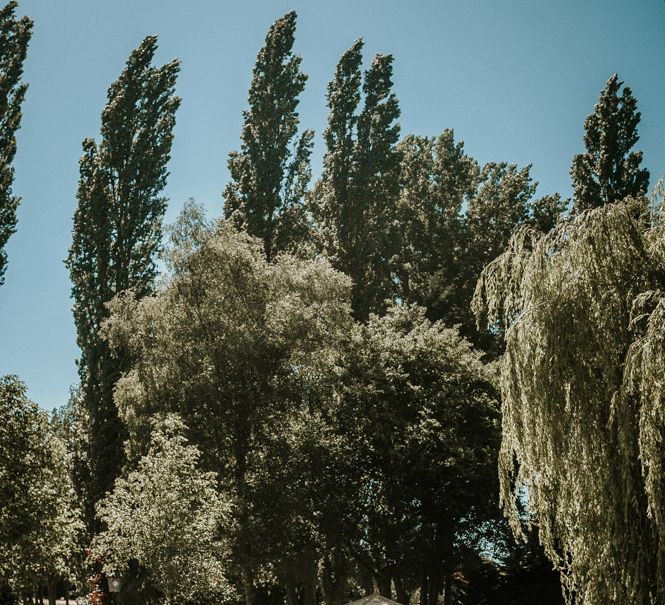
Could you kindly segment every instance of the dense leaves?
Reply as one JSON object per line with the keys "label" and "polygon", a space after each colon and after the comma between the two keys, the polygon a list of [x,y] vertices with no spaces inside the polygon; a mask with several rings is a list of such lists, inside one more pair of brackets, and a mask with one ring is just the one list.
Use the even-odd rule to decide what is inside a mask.
{"label": "dense leaves", "polygon": [[41,584],[52,589],[57,580],[73,578],[83,527],[75,501],[71,480],[65,464],[67,453],[63,442],[51,429],[47,415],[26,398],[25,385],[14,376],[6,376],[0,379],[0,501],[0,584],[11,586],[17,594],[32,592],[34,586]]}
{"label": "dense leaves", "polygon": [[121,353],[114,358],[98,334],[101,322],[107,315],[106,304],[117,294],[129,288],[139,297],[151,292],[156,272],[155,255],[161,244],[161,223],[167,200],[160,194],[165,185],[176,111],[181,100],[173,94],[179,67],[177,60],[155,69],[151,64],[157,48],[157,38],[149,36],[132,52],[120,77],[108,90],[108,103],[102,114],[101,139],[99,145],[91,138],[83,142],[84,154],[80,161],[80,176],[77,195],[78,203],[74,218],[73,240],[66,263],[70,271],[78,345],[82,351],[79,366],[84,404],[89,416],[91,481],[88,516],[90,521],[92,503],[110,489],[122,463],[122,436],[124,432],[112,399],[113,386],[128,362]]}
{"label": "dense leaves", "polygon": [[[297,502],[298,467],[291,481],[275,484],[290,469],[283,453],[290,448],[288,432],[302,410],[315,413],[336,377],[336,342],[344,337],[350,323],[347,278],[331,269],[325,260],[302,261],[284,254],[269,264],[259,242],[222,221],[214,230],[200,232],[201,241],[189,244],[192,254],[172,254],[175,263],[173,279],[164,290],[137,303],[128,295],[115,300],[106,330],[114,347],[126,348],[137,361],[118,384],[115,397],[130,434],[132,451],[140,452],[147,441],[152,413],[178,412],[189,427],[188,436],[202,449],[202,467],[218,472],[220,483],[235,505],[237,526],[230,540],[235,563],[243,575],[247,590],[252,591],[256,575],[288,551],[292,522],[299,509],[279,506],[281,502]],[[190,212],[187,224],[201,224]],[[181,225],[175,233],[195,232]],[[282,469],[274,476],[267,468]]]}
{"label": "dense leaves", "polygon": [[620,94],[623,84],[615,73],[607,82],[592,113],[585,121],[584,140],[586,151],[574,157],[571,172],[574,190],[574,208],[576,212],[621,200],[629,196],[638,197],[645,194],[649,183],[649,171],[645,168],[640,168],[642,157],[642,151],[631,151],[639,138],[637,129],[641,116],[636,109],[637,103],[630,88],[626,86]]}
{"label": "dense leaves", "polygon": [[148,451],[132,472],[116,481],[113,491],[98,504],[97,513],[106,529],[95,537],[94,552],[103,558],[105,570],[111,574],[127,574],[130,560],[148,570],[151,583],[163,594],[166,603],[176,603],[211,597],[229,597],[229,590],[225,575],[224,558],[227,549],[224,542],[225,529],[231,522],[229,509],[216,490],[217,482],[215,474],[199,470],[200,452],[183,437],[184,426],[177,416],[169,415],[154,423]]}
{"label": "dense leaves", "polygon": [[[321,177],[310,192],[313,131],[299,132],[298,103],[307,78],[294,51],[296,14],[290,11],[271,26],[256,59],[238,151],[229,153],[230,182],[224,190],[224,220],[210,221],[191,200],[163,241],[164,190],[179,98],[174,95],[179,62],[153,67],[157,38],[149,36],[130,56],[120,78],[110,86],[99,141],[84,140],[72,244],[67,262],[72,280],[81,384],[51,420],[26,398],[25,386],[11,375],[0,380],[0,592],[26,596],[45,584],[54,602],[56,583],[81,578],[82,541],[93,542],[95,565],[126,576],[119,602],[206,603],[228,600],[247,604],[338,605],[370,591],[421,605],[558,601],[558,569],[568,603],[657,605],[665,601],[665,394],[661,376],[665,361],[665,252],[662,208],[646,219],[644,195],[649,177],[634,146],[640,117],[632,93],[613,75],[585,126],[586,152],[574,158],[575,217],[563,220],[567,204],[558,193],[536,199],[531,169],[502,161],[479,165],[449,128],[437,137],[400,136],[400,108],[393,87],[393,56],[379,54],[364,71],[362,39],[341,56],[326,96],[329,112]],[[15,226],[12,161],[25,86],[19,82],[32,22],[15,19],[12,1],[0,15],[0,242],[0,284],[5,267],[4,245]],[[526,546],[514,547],[501,520],[497,493],[516,535],[528,538]],[[156,287],[159,253],[165,269]],[[80,520],[85,504],[89,534]]]}
{"label": "dense leaves", "polygon": [[398,589],[401,601],[419,586],[421,604],[435,604],[441,591],[449,593],[453,572],[482,536],[482,526],[495,512],[496,476],[495,472],[499,440],[498,403],[489,370],[480,362],[480,354],[453,329],[428,321],[421,307],[392,307],[383,318],[372,316],[367,326],[359,326],[349,361],[348,374],[339,421],[342,432],[362,454],[359,493],[361,514],[354,554],[386,596],[392,596],[391,580]]}
{"label": "dense leaves", "polygon": [[604,603],[654,605],[665,598],[663,523],[663,446],[662,382],[658,379],[663,367],[663,289],[665,277],[661,227],[645,231],[632,206],[640,203],[629,200],[580,214],[574,221],[561,224],[545,237],[525,227],[514,236],[507,251],[483,271],[474,302],[477,313],[492,325],[505,325],[506,353],[502,363],[503,433],[500,461],[501,494],[504,507],[519,531],[516,501],[520,489],[527,489],[529,506],[537,516],[541,540],[550,559],[561,570],[569,602],[593,605]]}
{"label": "dense leaves", "polygon": [[21,82],[23,66],[32,32],[32,22],[28,17],[16,18],[15,13],[17,2],[9,1],[0,11],[0,225],[0,286],[3,282],[7,263],[7,256],[4,249],[10,236],[14,233],[17,219],[15,214],[21,198],[13,195],[12,186],[14,175],[12,164],[16,151],[16,141],[15,134],[20,125],[22,116],[21,107],[28,86]]}
{"label": "dense leaves", "polygon": [[267,34],[264,46],[258,54],[248,95],[249,109],[244,112],[241,150],[230,153],[228,163],[232,179],[224,191],[224,214],[238,226],[246,229],[248,233],[263,240],[266,257],[270,260],[280,251],[294,249],[307,235],[308,226],[303,204],[303,199],[310,177],[309,159],[312,147],[313,131],[305,130],[296,142],[299,120],[297,108],[307,77],[300,69],[302,58],[292,53],[296,23],[296,13],[291,11],[272,25]]}
{"label": "dense leaves", "polygon": [[[326,149],[323,174],[314,191],[311,206],[320,244],[335,268],[347,274],[353,280],[352,305],[356,319],[366,320],[371,312],[383,311],[386,300],[395,298],[393,259],[398,248],[396,217],[399,182],[400,154],[397,147],[400,129],[396,121],[400,114],[398,101],[392,89],[393,55],[377,55],[369,68],[361,78],[362,40],[358,40],[339,60],[334,78],[328,86],[327,97],[330,113],[325,133]],[[361,95],[364,100],[363,108],[358,112]]]}

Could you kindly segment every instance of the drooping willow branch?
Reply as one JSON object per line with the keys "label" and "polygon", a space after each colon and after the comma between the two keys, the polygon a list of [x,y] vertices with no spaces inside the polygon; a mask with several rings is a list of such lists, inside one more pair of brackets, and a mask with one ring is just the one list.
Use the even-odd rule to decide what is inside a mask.
{"label": "drooping willow branch", "polygon": [[587,605],[623,603],[651,605],[665,602],[665,281],[664,233],[656,227],[647,230],[635,210],[636,204],[623,202],[583,213],[571,221],[563,222],[546,236],[526,226],[514,235],[506,252],[483,270],[472,304],[478,320],[504,332],[507,350],[502,362],[503,432],[500,460],[501,499],[515,532],[522,530],[515,498],[526,487],[530,508],[537,516],[541,541],[554,565],[561,570],[567,601]]}

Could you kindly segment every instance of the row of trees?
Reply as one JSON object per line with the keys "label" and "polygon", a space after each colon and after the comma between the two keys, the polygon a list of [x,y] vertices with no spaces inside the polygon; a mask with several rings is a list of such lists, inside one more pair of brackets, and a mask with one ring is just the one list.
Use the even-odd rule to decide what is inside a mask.
{"label": "row of trees", "polygon": [[[482,553],[492,549],[496,558],[508,540],[498,519],[496,466],[501,436],[494,364],[486,364],[508,346],[503,377],[502,495],[517,530],[524,520],[509,494],[526,486],[539,520],[546,552],[563,573],[568,593],[595,604],[608,595],[591,586],[582,549],[572,542],[577,526],[567,516],[569,539],[552,511],[564,481],[541,492],[538,480],[556,461],[539,459],[549,435],[559,443],[551,427],[543,424],[526,442],[519,426],[524,361],[511,351],[514,319],[531,308],[499,313],[524,285],[506,277],[515,254],[520,258],[557,224],[568,203],[557,194],[537,199],[529,168],[500,162],[480,166],[448,129],[438,137],[400,136],[391,55],[378,55],[363,74],[361,39],[342,55],[327,94],[329,113],[322,177],[310,188],[313,131],[299,132],[298,98],[307,80],[293,51],[296,15],[290,12],[271,27],[256,62],[238,151],[229,155],[231,181],[224,191],[224,219],[210,224],[196,204],[188,204],[169,234],[164,283],[156,289],[156,257],[162,246],[163,196],[178,98],[174,92],[179,63],[152,66],[157,40],[150,36],[132,53],[120,78],[109,88],[100,141],[84,140],[72,245],[68,258],[79,347],[81,387],[55,422],[41,426],[54,453],[67,442],[67,480],[56,481],[62,510],[42,508],[42,522],[67,529],[49,541],[59,549],[38,572],[0,564],[2,579],[21,592],[26,578],[65,578],[80,561],[73,553],[91,538],[108,571],[123,571],[127,581],[121,597],[125,602],[145,602],[160,595],[170,602],[223,598],[258,604],[283,597],[290,603],[339,605],[350,595],[377,589],[405,603],[417,592],[422,605],[465,598],[479,600]],[[634,146],[639,118],[631,92],[614,75],[585,126],[587,151],[573,159],[575,225],[584,233],[585,208],[644,194],[649,179]],[[469,309],[474,287],[485,266],[501,254],[518,228],[510,253],[485,271],[477,298],[489,301],[489,327],[479,330]],[[30,408],[20,382],[8,377],[2,399],[9,411]],[[629,579],[645,603],[656,603],[644,582],[662,577],[651,562]],[[658,459],[648,464],[651,515],[659,516]],[[4,203],[6,232],[13,230],[16,201],[9,192]],[[541,396],[557,398],[541,375],[549,365],[534,363]],[[557,244],[542,244],[547,251],[563,249],[571,231],[557,227]],[[8,542],[35,538],[20,522]],[[34,479],[31,487],[48,490],[54,470]],[[527,470],[515,477],[508,468],[515,457]],[[21,521],[16,509],[3,505],[0,514]],[[658,451],[658,427],[646,431]],[[496,576],[491,585],[498,603],[501,580]],[[636,550],[651,547],[635,532]],[[5,18],[13,24],[15,4],[9,3]],[[590,310],[584,299],[577,298],[580,315]],[[591,436],[584,434],[578,444],[585,452]],[[20,95],[16,92],[14,116],[20,116]],[[37,467],[53,469],[54,455]],[[73,484],[77,498],[64,496]]]}

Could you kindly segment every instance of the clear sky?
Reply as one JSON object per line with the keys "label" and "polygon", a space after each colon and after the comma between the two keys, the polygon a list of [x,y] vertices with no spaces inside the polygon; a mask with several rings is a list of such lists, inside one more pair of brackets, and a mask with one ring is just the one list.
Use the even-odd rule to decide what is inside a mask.
{"label": "clear sky", "polygon": [[533,164],[532,174],[540,183],[537,193],[571,194],[569,171],[572,155],[582,150],[583,119],[590,113],[606,80],[615,72],[632,88],[642,115],[639,144],[654,182],[665,170],[665,2],[659,0],[301,0],[21,0],[19,11],[36,21],[24,76],[29,85],[16,160],[15,193],[22,197],[18,228],[7,248],[9,262],[5,285],[0,288],[0,374],[16,373],[27,383],[30,397],[47,409],[64,403],[77,380],[75,332],[71,313],[70,284],[63,264],[70,242],[82,138],[97,135],[107,87],[119,74],[130,51],[148,34],[159,35],[159,64],[178,56],[183,61],[177,91],[184,100],[178,114],[167,194],[171,200],[166,220],[172,220],[190,196],[204,204],[212,217],[221,214],[221,192],[227,180],[226,154],[237,146],[252,66],[270,23],[291,9],[298,11],[296,46],[309,80],[300,105],[301,125],[317,130],[314,171],[319,172],[322,152],[321,134],[326,121],[325,89],[341,53],[358,37],[365,38],[366,65],[377,52],[395,54],[395,88],[402,108],[401,132],[434,136],[449,126],[481,163],[491,160]]}

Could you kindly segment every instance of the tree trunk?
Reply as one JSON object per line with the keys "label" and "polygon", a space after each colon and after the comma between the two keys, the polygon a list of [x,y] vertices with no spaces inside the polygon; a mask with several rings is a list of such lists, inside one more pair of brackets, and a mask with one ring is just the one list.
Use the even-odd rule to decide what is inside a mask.
{"label": "tree trunk", "polygon": [[446,572],[443,585],[443,605],[452,605],[452,578],[450,572]]}
{"label": "tree trunk", "polygon": [[253,574],[250,569],[244,568],[242,574],[243,580],[243,584],[245,600],[245,605],[255,605],[256,597],[256,592],[254,584],[254,578]]}
{"label": "tree trunk", "polygon": [[438,596],[441,590],[440,573],[438,569],[431,569],[429,575],[429,580],[428,601],[429,605],[436,605],[438,600]]}
{"label": "tree trunk", "polygon": [[286,597],[286,601],[287,605],[298,605],[298,601],[296,581],[294,566],[293,561],[289,560],[283,564],[284,566],[284,582]]}
{"label": "tree trunk", "polygon": [[409,593],[405,589],[403,583],[402,578],[400,573],[396,573],[393,578],[395,586],[396,594],[397,601],[403,605],[409,605],[410,601],[410,597]]}
{"label": "tree trunk", "polygon": [[419,597],[419,605],[429,605],[428,600],[429,589],[427,572],[424,569],[421,574]]}
{"label": "tree trunk", "polygon": [[387,570],[384,569],[379,572],[376,579],[377,583],[378,590],[381,595],[389,599],[392,599],[391,573]]}
{"label": "tree trunk", "polygon": [[344,602],[345,590],[347,578],[346,567],[344,557],[339,548],[334,548],[332,553],[325,557],[322,576],[322,586],[326,605],[342,605]]}
{"label": "tree trunk", "polygon": [[303,579],[303,605],[317,605],[316,591],[317,583],[317,572],[318,570],[317,559],[314,553],[311,553],[311,556],[305,565],[305,576]]}
{"label": "tree trunk", "polygon": [[334,561],[335,585],[335,598],[334,605],[341,605],[346,602],[345,596],[345,592],[347,581],[347,569],[345,557],[340,548],[335,553],[333,561]]}
{"label": "tree trunk", "polygon": [[49,578],[47,581],[47,592],[49,605],[56,605],[56,580],[53,578]]}

